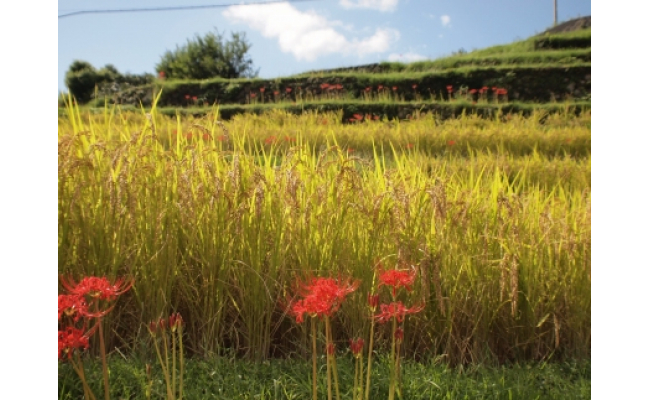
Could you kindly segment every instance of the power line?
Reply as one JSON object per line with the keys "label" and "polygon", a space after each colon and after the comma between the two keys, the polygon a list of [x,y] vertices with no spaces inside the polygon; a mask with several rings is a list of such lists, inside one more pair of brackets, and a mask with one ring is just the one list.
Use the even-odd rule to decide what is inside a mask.
{"label": "power line", "polygon": [[141,12],[164,11],[191,10],[237,6],[260,5],[288,2],[289,3],[294,3],[312,1],[319,1],[317,0],[271,0],[265,1],[247,3],[233,4],[206,5],[186,6],[163,7],[151,8],[121,9],[89,10],[83,10],[71,12],[66,14],[58,15],[59,19],[72,16],[86,14],[124,13],[125,12]]}

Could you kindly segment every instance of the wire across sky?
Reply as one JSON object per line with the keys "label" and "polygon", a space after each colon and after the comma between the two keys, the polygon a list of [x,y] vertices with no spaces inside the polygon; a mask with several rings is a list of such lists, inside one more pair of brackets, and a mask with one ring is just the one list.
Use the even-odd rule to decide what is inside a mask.
{"label": "wire across sky", "polygon": [[58,15],[58,19],[79,15],[90,14],[122,13],[131,12],[144,12],[167,11],[192,10],[215,8],[221,8],[235,6],[244,6],[261,5],[287,2],[291,3],[295,3],[313,1],[321,1],[319,0],[271,0],[266,1],[243,3],[217,4],[209,5],[182,6],[162,7],[141,8],[127,9],[115,9],[93,10],[83,10],[71,12],[64,14]]}

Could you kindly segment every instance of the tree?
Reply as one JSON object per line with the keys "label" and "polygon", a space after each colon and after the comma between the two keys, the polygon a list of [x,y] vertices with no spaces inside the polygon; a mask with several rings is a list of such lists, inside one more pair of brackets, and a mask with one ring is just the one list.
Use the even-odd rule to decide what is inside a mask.
{"label": "tree", "polygon": [[174,52],[168,51],[163,55],[160,62],[156,66],[156,73],[163,72],[168,79],[207,79],[217,77],[229,78],[256,77],[258,72],[253,70],[253,62],[247,54],[252,45],[246,41],[245,33],[231,33],[231,41],[226,41],[221,33],[207,33],[204,37],[197,35],[194,40],[188,40],[187,44],[181,47],[177,47]]}
{"label": "tree", "polygon": [[65,83],[71,93],[80,103],[84,103],[91,99],[98,80],[98,74],[94,67],[89,63],[84,61],[76,60],[71,64],[65,76]]}

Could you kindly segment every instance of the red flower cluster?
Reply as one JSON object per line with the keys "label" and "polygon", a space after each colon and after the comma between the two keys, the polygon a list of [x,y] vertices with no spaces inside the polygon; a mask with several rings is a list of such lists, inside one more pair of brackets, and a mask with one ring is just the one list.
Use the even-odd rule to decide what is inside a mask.
{"label": "red flower cluster", "polygon": [[349,340],[351,351],[355,358],[361,357],[361,353],[363,349],[364,344],[364,340],[362,338],[359,338],[355,339],[351,339]]}
{"label": "red flower cluster", "polygon": [[386,322],[390,320],[394,317],[396,317],[398,322],[402,322],[407,314],[412,314],[417,313],[423,310],[425,306],[419,305],[414,306],[411,308],[406,308],[401,301],[399,302],[395,302],[388,304],[380,304],[380,313],[373,317],[379,322],[382,323]]}
{"label": "red flower cluster", "polygon": [[177,328],[182,327],[184,324],[182,317],[179,313],[172,313],[167,320],[162,318],[157,321],[151,321],[149,325],[149,329],[152,334],[155,334],[168,328],[173,332],[175,332]]}
{"label": "red flower cluster", "polygon": [[414,282],[416,275],[416,270],[409,271],[403,270],[392,270],[384,271],[382,266],[380,263],[379,268],[380,275],[379,276],[379,288],[383,285],[392,287],[392,293],[393,297],[395,297],[397,289],[403,286],[407,291],[411,291],[411,286]]}
{"label": "red flower cluster", "polygon": [[61,361],[66,358],[71,360],[74,349],[87,349],[89,346],[89,337],[84,334],[83,329],[79,329],[72,327],[67,327],[64,331],[58,330],[58,357]]}
{"label": "red flower cluster", "polygon": [[338,283],[335,279],[329,278],[312,278],[310,284],[303,284],[300,289],[303,293],[303,299],[299,300],[290,308],[290,312],[295,315],[297,323],[302,323],[304,320],[304,314],[306,313],[313,317],[330,316],[338,310],[347,295],[358,288],[360,281]]}
{"label": "red flower cluster", "polygon": [[61,280],[63,286],[71,295],[84,296],[89,296],[92,298],[99,298],[105,300],[113,300],[130,289],[133,283],[132,281],[126,284],[123,278],[117,279],[114,283],[110,283],[106,277],[94,277],[93,276],[83,278],[79,283],[75,283],[73,279],[71,278],[66,279],[62,277]]}

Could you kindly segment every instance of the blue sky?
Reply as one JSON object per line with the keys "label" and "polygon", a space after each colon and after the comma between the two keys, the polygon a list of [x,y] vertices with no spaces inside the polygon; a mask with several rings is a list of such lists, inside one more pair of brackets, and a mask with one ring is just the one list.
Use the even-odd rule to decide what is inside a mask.
{"label": "blue sky", "polygon": [[[553,0],[316,0],[308,1],[194,10],[96,14],[84,14],[58,19],[58,90],[65,90],[64,75],[74,59],[86,60],[98,68],[110,63],[123,73],[154,73],[155,67],[164,53],[186,43],[188,39],[217,29],[229,38],[231,32],[243,31],[252,45],[250,55],[262,78],[280,77],[315,69],[341,67],[389,60],[405,62],[442,57],[460,49],[470,50],[527,38],[551,26],[553,21]],[[81,10],[121,9],[244,3],[262,0],[102,0],[58,0],[58,15]],[[591,15],[591,0],[558,0],[558,22],[581,16]]]}

